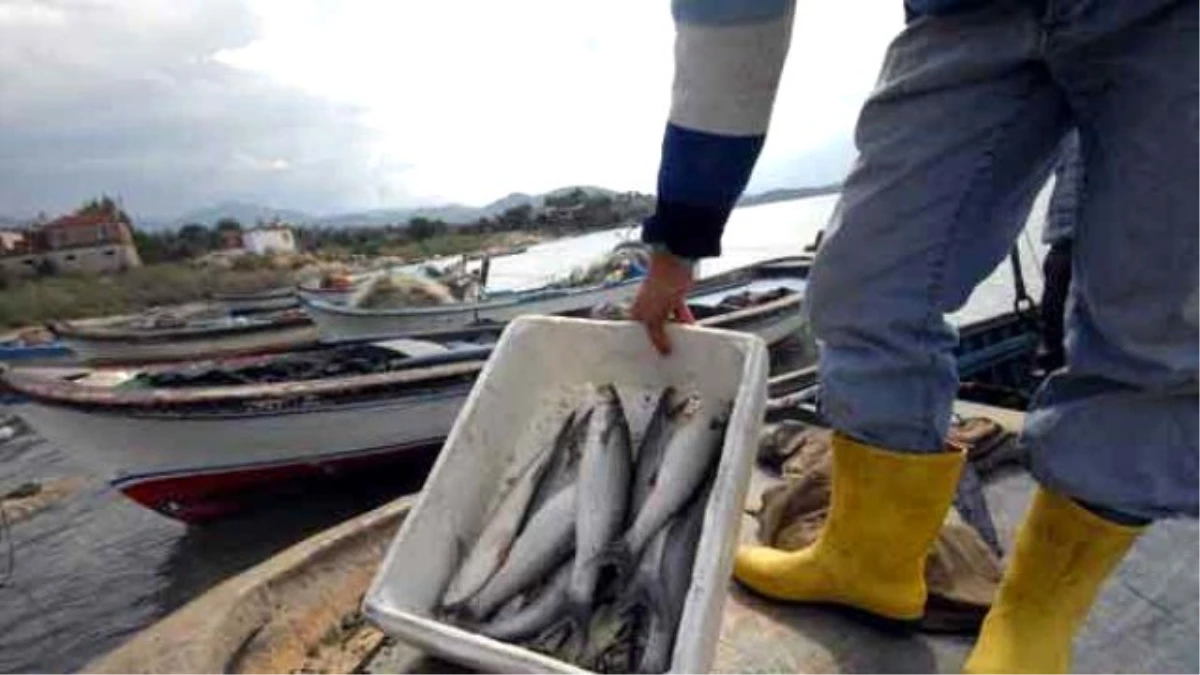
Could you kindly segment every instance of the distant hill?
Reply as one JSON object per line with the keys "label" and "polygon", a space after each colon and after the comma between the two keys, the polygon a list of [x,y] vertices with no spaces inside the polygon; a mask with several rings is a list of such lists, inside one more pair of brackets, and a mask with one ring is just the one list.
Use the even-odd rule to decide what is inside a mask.
{"label": "distant hill", "polygon": [[743,196],[738,202],[738,206],[750,206],[790,200],[801,198],[831,194],[835,194],[841,190],[841,183],[821,186],[780,189],[773,190],[752,195]]}
{"label": "distant hill", "polygon": [[399,209],[379,209],[330,215],[313,219],[310,224],[328,227],[374,227],[407,222],[413,218],[420,217],[443,221],[452,224],[462,224],[473,221],[476,217],[477,208],[456,204],[439,206]]}
{"label": "distant hill", "polygon": [[248,202],[232,201],[186,213],[176,219],[172,224],[178,226],[190,223],[199,223],[211,226],[223,218],[232,218],[245,225],[252,225],[260,221],[269,222],[276,219],[295,224],[309,224],[315,220],[314,216],[300,211],[287,209],[278,209]]}
{"label": "distant hill", "polygon": [[179,226],[190,222],[212,225],[222,218],[234,218],[248,227],[260,221],[270,221],[277,218],[281,221],[299,225],[311,225],[329,227],[375,227],[394,224],[403,224],[416,217],[442,221],[452,225],[468,224],[484,217],[493,218],[512,208],[528,204],[536,208],[543,206],[548,197],[557,197],[579,189],[589,196],[618,194],[611,190],[594,186],[569,186],[541,194],[513,193],[480,207],[457,204],[410,208],[377,209],[318,216],[294,210],[280,209],[244,202],[228,202],[187,213],[177,219],[170,225]]}
{"label": "distant hill", "polygon": [[[188,223],[199,223],[211,226],[223,218],[232,218],[247,226],[277,219],[291,224],[330,227],[377,227],[385,225],[404,224],[417,216],[454,225],[472,223],[484,217],[494,218],[514,207],[528,204],[537,209],[545,206],[547,198],[557,197],[579,190],[590,196],[615,196],[618,192],[597,186],[568,186],[540,194],[512,193],[482,206],[472,206],[454,203],[427,207],[374,209],[319,216],[294,209],[275,208],[249,202],[231,201],[188,212],[176,218],[135,216],[134,221],[137,227],[144,230],[177,228]],[[840,183],[822,186],[780,189],[744,196],[738,202],[738,206],[750,206],[834,193],[841,189]],[[0,215],[0,228],[26,224],[31,219],[8,215]]]}

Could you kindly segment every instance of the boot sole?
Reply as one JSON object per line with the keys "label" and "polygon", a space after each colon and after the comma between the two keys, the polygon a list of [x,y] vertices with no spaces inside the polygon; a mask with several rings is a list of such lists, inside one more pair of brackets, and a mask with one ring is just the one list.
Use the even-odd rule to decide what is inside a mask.
{"label": "boot sole", "polygon": [[803,601],[783,599],[765,594],[735,579],[738,586],[756,597],[778,603],[824,609],[889,634],[899,636],[909,636],[917,632],[923,617],[918,617],[914,619],[899,619],[878,614],[853,606],[830,601]]}

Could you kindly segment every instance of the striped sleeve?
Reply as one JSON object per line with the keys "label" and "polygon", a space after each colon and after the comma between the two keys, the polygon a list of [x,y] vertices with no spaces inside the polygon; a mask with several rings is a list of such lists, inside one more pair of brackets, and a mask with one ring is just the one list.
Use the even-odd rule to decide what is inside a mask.
{"label": "striped sleeve", "polygon": [[673,0],[672,9],[676,24],[675,73],[671,110],[663,141],[655,212],[643,225],[642,240],[662,245],[677,255],[688,258],[719,256],[721,235],[732,208],[744,190],[764,141],[790,38],[795,0]]}

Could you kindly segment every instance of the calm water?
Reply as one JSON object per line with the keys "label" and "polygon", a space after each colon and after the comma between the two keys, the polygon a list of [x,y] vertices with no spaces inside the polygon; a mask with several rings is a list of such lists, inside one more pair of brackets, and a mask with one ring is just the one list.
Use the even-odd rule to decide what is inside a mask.
{"label": "calm water", "polygon": [[[82,492],[11,528],[16,564],[11,577],[0,590],[0,672],[72,671],[120,643],[124,639],[230,575],[249,567],[310,534],[413,488],[408,486],[319,495],[308,494],[237,519],[202,528],[190,528],[134,505],[106,485],[76,458],[30,435],[0,444],[0,494],[26,481],[85,475],[89,480]],[[702,274],[711,274],[755,261],[799,251],[825,223],[836,200],[827,196],[736,210],[724,242],[724,257],[703,263]],[[614,230],[538,245],[523,254],[494,260],[490,280],[496,288],[531,287],[585,264],[635,231]],[[1008,310],[1013,300],[1008,265],[1003,265],[985,282],[958,318],[968,321]],[[1031,293],[1041,290],[1036,266],[1042,250],[1033,236],[1022,241]],[[1039,232],[1045,197],[1043,193],[1029,229]],[[5,540],[0,539],[0,575],[4,572]]]}
{"label": "calm water", "polygon": [[[758,261],[800,252],[826,224],[837,200],[836,194],[738,209],[734,211],[723,239],[723,256],[703,261],[700,272],[704,277]],[[598,254],[625,240],[637,238],[636,229],[623,229],[595,233],[533,246],[525,253],[493,260],[488,285],[496,289],[518,289],[536,287],[575,268],[592,262]],[[951,318],[961,322],[977,320],[1011,310],[1014,296],[1010,265],[1005,260],[978,288],[965,307]],[[1045,251],[1040,239],[1050,186],[1037,197],[1024,233],[1019,241],[1024,274],[1030,293],[1037,297],[1042,289],[1040,263]]]}

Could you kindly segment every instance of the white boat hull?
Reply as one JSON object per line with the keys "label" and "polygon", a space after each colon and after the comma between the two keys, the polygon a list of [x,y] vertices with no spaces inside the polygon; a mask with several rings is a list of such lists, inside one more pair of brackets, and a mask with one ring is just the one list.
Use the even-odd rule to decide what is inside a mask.
{"label": "white boat hull", "polygon": [[551,315],[582,311],[604,303],[619,302],[631,299],[636,291],[639,281],[633,280],[617,284],[521,301],[515,299],[447,306],[372,310],[335,306],[328,303],[308,301],[305,305],[307,312],[318,326],[322,341],[331,342],[360,339],[380,339],[394,336],[457,329],[488,322],[505,323],[519,316],[531,314]]}
{"label": "white boat hull", "polygon": [[352,299],[358,294],[359,289],[355,288],[350,288],[342,290],[322,289],[316,290],[312,289],[298,288],[297,291],[298,296],[304,301],[314,302],[324,302],[335,305],[342,306],[350,304]]}
{"label": "white boat hull", "polygon": [[20,406],[19,413],[46,439],[90,462],[117,488],[135,501],[173,517],[189,521],[203,520],[235,510],[245,493],[308,475],[325,475],[437,445],[444,438],[469,390],[468,384],[434,393],[427,392],[396,399],[301,412],[271,412],[213,417],[155,418],[117,411],[93,412],[74,407],[31,403]]}

